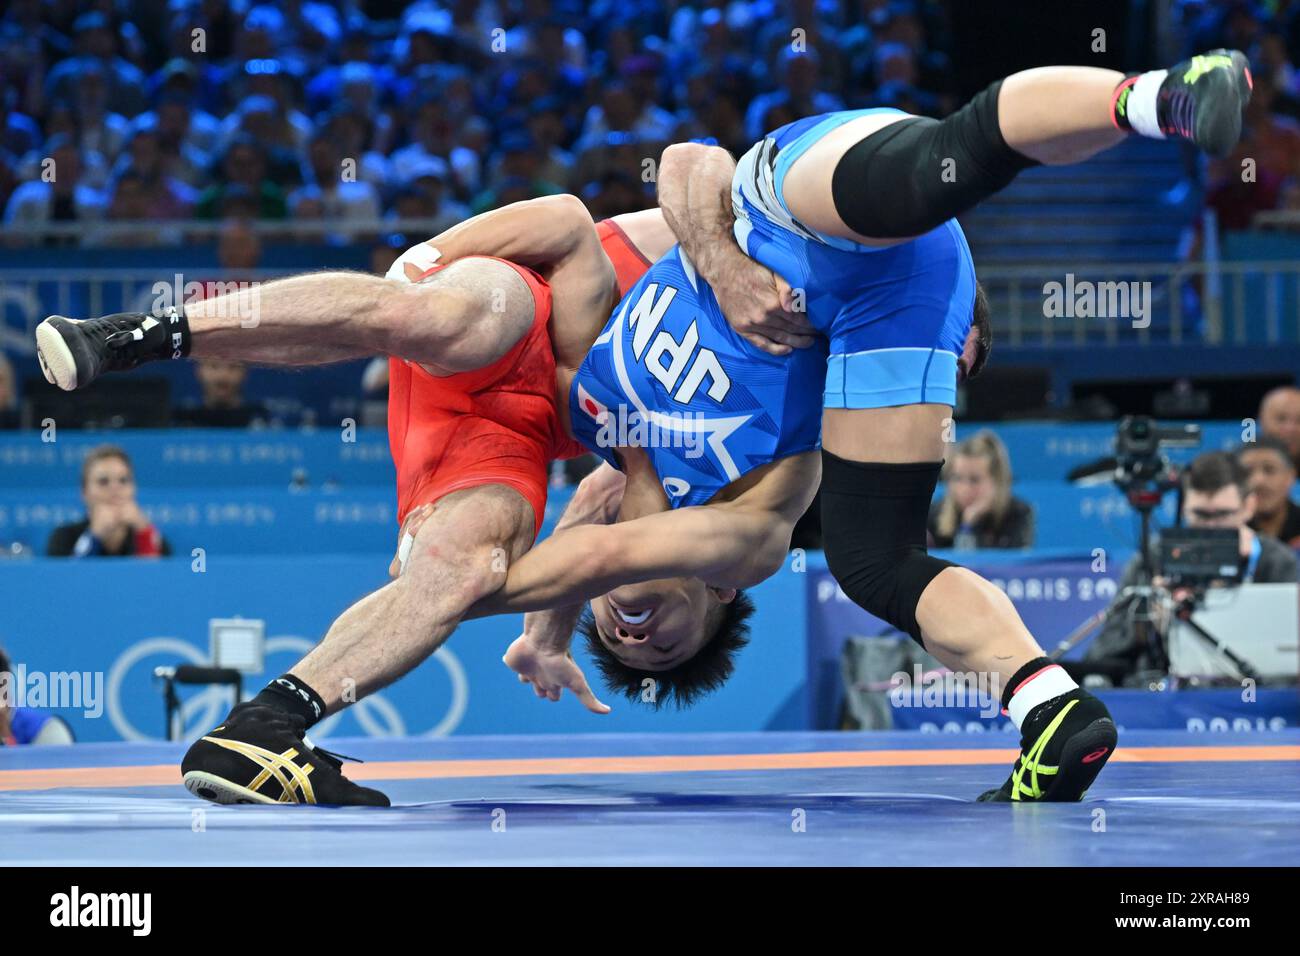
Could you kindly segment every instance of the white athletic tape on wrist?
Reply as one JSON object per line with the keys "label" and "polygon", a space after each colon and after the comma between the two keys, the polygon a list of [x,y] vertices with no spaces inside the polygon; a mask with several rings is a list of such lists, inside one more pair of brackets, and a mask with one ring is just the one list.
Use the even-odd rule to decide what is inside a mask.
{"label": "white athletic tape on wrist", "polygon": [[1023,721],[1031,710],[1038,705],[1077,688],[1077,684],[1059,665],[1052,664],[1046,666],[1023,682],[1019,690],[1014,693],[1007,708],[1008,715],[1016,727],[1020,730]]}
{"label": "white athletic tape on wrist", "polygon": [[397,556],[399,563],[399,575],[405,571],[413,546],[415,536],[408,532],[403,535],[399,545]]}
{"label": "white athletic tape on wrist", "polygon": [[1158,70],[1144,73],[1140,75],[1129,95],[1126,107],[1127,118],[1134,132],[1146,137],[1161,139],[1167,138],[1159,126],[1157,112],[1157,101],[1159,89],[1167,76],[1168,70]]}
{"label": "white athletic tape on wrist", "polygon": [[441,259],[441,251],[425,243],[420,243],[404,252],[393,264],[386,274],[386,278],[410,282],[405,273],[404,266],[409,263],[417,267],[421,274],[427,271]]}

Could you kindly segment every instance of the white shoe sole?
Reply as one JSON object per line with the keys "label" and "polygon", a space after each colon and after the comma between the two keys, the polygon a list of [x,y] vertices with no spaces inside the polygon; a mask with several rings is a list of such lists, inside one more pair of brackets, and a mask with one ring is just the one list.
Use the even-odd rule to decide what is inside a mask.
{"label": "white shoe sole", "polygon": [[209,773],[198,771],[191,771],[183,775],[184,786],[195,796],[222,805],[251,804],[276,804],[278,801],[235,784]]}
{"label": "white shoe sole", "polygon": [[47,318],[36,329],[37,354],[39,363],[47,381],[66,391],[71,391],[77,388],[77,377],[75,360],[65,340]]}

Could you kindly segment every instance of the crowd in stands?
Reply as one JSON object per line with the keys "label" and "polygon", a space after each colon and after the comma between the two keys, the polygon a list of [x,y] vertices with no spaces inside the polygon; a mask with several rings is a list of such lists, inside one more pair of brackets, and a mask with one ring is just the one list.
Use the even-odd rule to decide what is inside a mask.
{"label": "crowd in stands", "polygon": [[[934,0],[431,0],[287,0],[11,0],[0,16],[0,199],[9,243],[95,243],[101,223],[131,222],[135,231],[112,236],[113,246],[181,244],[188,219],[214,222],[218,269],[225,280],[254,272],[262,259],[262,239],[249,223],[258,220],[339,224],[323,241],[370,240],[372,271],[383,273],[408,238],[350,223],[419,218],[447,226],[470,214],[523,198],[570,190],[584,198],[597,218],[641,208],[655,201],[651,162],[668,142],[707,137],[738,153],[765,131],[803,115],[847,107],[889,106],[940,116],[956,105],[947,55],[952,41],[942,5]],[[1211,167],[1211,199],[1229,228],[1254,208],[1236,196],[1244,156],[1259,165],[1251,204],[1300,202],[1300,47],[1300,1],[1182,0],[1174,5],[1188,52],[1226,45],[1249,51],[1256,88],[1241,147]],[[946,466],[944,499],[933,508],[929,537],[935,546],[1014,548],[1034,543],[1034,509],[1011,494],[1011,463],[995,434],[984,432],[960,444]],[[245,371],[229,362],[195,364],[201,400],[177,412],[177,425],[255,427],[268,421],[267,410],[244,397]],[[1268,489],[1286,482],[1285,466],[1259,447],[1258,462],[1244,462],[1260,485],[1258,520],[1283,539],[1296,528],[1296,506]],[[1260,427],[1300,462],[1300,390],[1273,392],[1260,411]],[[381,359],[364,373],[364,423],[381,424],[387,367]],[[0,429],[18,424],[16,375],[0,352]],[[34,239],[13,226],[77,225],[76,235]]]}
{"label": "crowd in stands", "polygon": [[1249,229],[1258,212],[1283,209],[1300,214],[1300,68],[1300,3],[1284,0],[1257,3],[1250,0],[1182,0],[1177,5],[1181,15],[1186,55],[1222,47],[1244,50],[1251,59],[1253,90],[1241,141],[1229,156],[1209,163],[1206,201],[1216,214],[1220,228],[1227,230]]}
{"label": "crowd in stands", "polygon": [[[884,104],[937,115],[955,106],[945,54],[950,39],[942,5],[934,0],[735,0],[729,3],[646,0],[299,0],[275,4],[246,0],[14,0],[0,9],[0,247],[143,246],[215,245],[219,279],[256,278],[269,244],[322,242],[372,248],[371,267],[381,274],[397,251],[474,213],[525,198],[566,191],[582,196],[598,219],[654,203],[653,163],[668,142],[705,137],[739,152],[764,131],[810,112]],[[266,410],[212,397],[235,372],[200,368],[201,408],[176,410],[174,425],[261,424]],[[0,428],[19,427],[19,390],[31,378],[30,355],[14,349],[15,375],[0,356]],[[363,382],[362,423],[383,425],[384,369],[377,369]],[[313,234],[263,234],[276,224],[321,227]],[[422,220],[419,237],[399,232],[397,220]]]}
{"label": "crowd in stands", "polygon": [[[736,0],[727,4],[618,0],[417,0],[297,0],[274,4],[235,0],[12,0],[0,21],[0,201],[7,225],[147,220],[155,225],[114,243],[180,242],[183,232],[161,227],[185,219],[327,220],[341,223],[390,217],[433,219],[445,223],[515,200],[562,191],[579,193],[598,217],[643,208],[654,199],[645,163],[673,141],[706,136],[739,151],[767,130],[806,114],[846,107],[889,104],[928,114],[951,108],[942,9],[929,0]],[[96,241],[90,227],[67,241]],[[57,176],[42,175],[51,160]]]}

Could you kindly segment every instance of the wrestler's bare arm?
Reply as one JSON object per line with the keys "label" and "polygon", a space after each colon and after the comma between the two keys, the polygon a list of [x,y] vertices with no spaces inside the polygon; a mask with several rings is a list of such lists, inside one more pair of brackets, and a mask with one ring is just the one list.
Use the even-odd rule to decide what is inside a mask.
{"label": "wrestler's bare arm", "polygon": [[645,259],[653,264],[679,242],[669,225],[662,209],[656,207],[649,209],[610,217],[610,221],[619,227],[630,242]]}
{"label": "wrestler's bare arm", "polygon": [[[554,529],[553,535],[581,526],[608,525],[616,522],[626,485],[626,474],[603,462],[599,467],[582,480]],[[524,632],[538,647],[563,653],[568,650],[584,605],[579,601],[565,605],[525,613]]]}
{"label": "wrestler's bare arm", "polygon": [[443,262],[474,255],[486,255],[506,259],[542,272],[571,255],[583,239],[583,227],[594,228],[591,217],[579,199],[565,193],[518,202],[479,214],[456,224],[413,248],[430,254],[431,261]]}
{"label": "wrestler's bare arm", "polygon": [[658,201],[666,222],[698,269],[704,274],[713,266],[716,259],[738,249],[731,234],[735,218],[732,209],[731,186],[737,163],[727,150],[696,143],[668,145],[661,157],[657,187]]}
{"label": "wrestler's bare arm", "polygon": [[737,163],[725,149],[692,143],[670,145],[662,155],[657,183],[659,202],[666,221],[701,276],[709,282],[731,326],[754,345],[773,354],[786,354],[794,347],[811,346],[814,333],[805,316],[796,310],[797,300],[788,284],[744,254],[734,240],[731,183]]}
{"label": "wrestler's bare arm", "polygon": [[478,617],[581,603],[621,585],[680,575],[698,576],[713,586],[743,588],[759,583],[780,568],[788,549],[792,524],[778,513],[734,504],[685,507],[607,526],[587,525],[554,534],[510,566],[506,583],[497,593],[475,604],[468,616]]}
{"label": "wrestler's bare arm", "polygon": [[[422,243],[426,257],[437,251],[440,262],[475,255],[493,256],[532,268],[547,279],[552,295],[551,335],[557,363],[565,368],[577,368],[604,326],[617,299],[617,281],[613,267],[604,252],[589,212],[578,198],[570,195],[556,195],[520,202],[473,217]],[[406,276],[413,277],[409,267]]]}

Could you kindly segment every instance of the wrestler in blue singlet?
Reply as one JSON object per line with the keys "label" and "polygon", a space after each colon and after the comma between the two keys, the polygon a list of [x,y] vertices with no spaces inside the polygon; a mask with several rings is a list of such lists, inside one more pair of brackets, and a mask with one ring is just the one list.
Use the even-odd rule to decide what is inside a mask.
{"label": "wrestler in blue singlet", "polygon": [[644,447],[673,507],[705,504],[722,488],[753,469],[779,458],[816,449],[819,445],[822,383],[827,366],[824,341],[779,358],[753,347],[729,326],[710,288],[677,246],[649,269],[621,301],[587,355],[569,391],[574,437],[617,468],[616,447]]}
{"label": "wrestler in blue singlet", "polygon": [[775,130],[743,155],[732,180],[736,238],[743,251],[803,292],[810,323],[830,340],[824,399],[825,408],[876,408],[919,403],[956,405],[957,364],[972,320],[976,283],[973,262],[962,230],[954,218],[920,236],[894,246],[870,247],[814,231],[798,222],[786,208],[783,192],[786,175],[794,162],[822,137],[855,118],[876,114],[908,115],[889,108],[827,113],[802,119]]}

